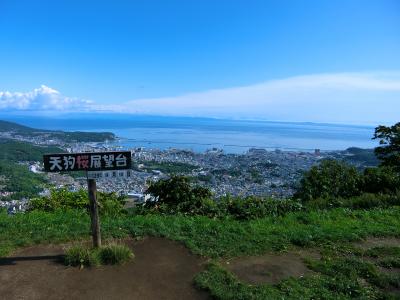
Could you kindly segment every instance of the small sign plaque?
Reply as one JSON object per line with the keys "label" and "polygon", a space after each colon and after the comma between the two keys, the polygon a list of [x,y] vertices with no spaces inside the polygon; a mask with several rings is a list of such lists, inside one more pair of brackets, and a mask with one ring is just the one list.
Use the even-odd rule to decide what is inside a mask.
{"label": "small sign plaque", "polygon": [[126,178],[131,178],[132,172],[131,174],[131,170],[114,170],[112,171],[89,171],[88,174],[87,173],[89,179],[107,179]]}
{"label": "small sign plaque", "polygon": [[116,151],[114,152],[95,152],[73,153],[52,154],[44,155],[43,158],[45,171],[50,172],[86,171],[105,171],[131,169],[131,151]]}

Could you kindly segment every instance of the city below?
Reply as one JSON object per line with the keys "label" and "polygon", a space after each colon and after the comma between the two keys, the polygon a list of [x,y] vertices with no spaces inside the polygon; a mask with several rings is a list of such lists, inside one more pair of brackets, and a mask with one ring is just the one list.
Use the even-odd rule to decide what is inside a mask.
{"label": "city below", "polygon": [[[359,151],[373,151],[356,148],[350,148],[344,151],[321,151],[317,149],[312,152],[275,150],[271,152],[261,148],[252,148],[243,154],[234,154],[226,153],[221,149],[213,148],[201,153],[192,151],[172,148],[163,150],[140,147],[128,149],[122,149],[131,151],[133,164],[132,170],[121,172],[105,172],[97,181],[98,190],[104,192],[115,192],[128,198],[130,202],[139,203],[146,201],[150,197],[146,193],[149,183],[175,174],[190,177],[194,183],[210,188],[216,198],[227,195],[244,197],[249,196],[269,197],[278,199],[282,199],[291,197],[303,173],[321,160],[328,158],[348,161],[359,168],[365,168],[373,163],[358,158]],[[108,141],[102,142],[67,142],[61,138],[55,138],[49,139],[48,133],[31,136],[15,134],[15,132],[5,131],[0,134],[0,138],[15,140],[42,146],[56,146],[66,152],[89,152],[122,150],[121,146],[112,146]],[[42,196],[49,195],[51,188],[65,188],[71,191],[76,191],[87,186],[87,175],[82,172],[58,173],[44,173],[42,161],[24,162],[32,173],[41,173],[48,178],[49,184],[38,194]],[[0,201],[0,205],[6,207],[10,210],[23,210],[29,200],[25,198],[6,201]],[[10,196],[10,192],[2,192],[2,196]]]}

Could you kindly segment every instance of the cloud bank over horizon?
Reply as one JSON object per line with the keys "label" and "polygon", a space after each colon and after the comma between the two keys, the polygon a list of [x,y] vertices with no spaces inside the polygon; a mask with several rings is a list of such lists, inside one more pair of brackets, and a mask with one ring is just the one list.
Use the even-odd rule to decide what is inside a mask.
{"label": "cloud bank over horizon", "polygon": [[90,109],[90,107],[93,103],[93,101],[76,98],[72,98],[64,96],[60,92],[45,85],[44,84],[30,92],[10,92],[6,91],[4,92],[0,91],[0,111],[18,111],[29,110],[40,111],[53,110],[60,111],[76,109],[81,110],[85,110]]}
{"label": "cloud bank over horizon", "polygon": [[125,102],[119,102],[102,104],[83,99],[66,97],[56,90],[43,85],[39,88],[27,93],[17,92],[0,92],[0,112],[15,112],[32,111],[39,112],[52,111],[59,114],[71,112],[126,113],[171,116],[210,117],[237,119],[254,119],[276,121],[341,123],[354,124],[377,124],[400,122],[400,71],[398,72],[372,72],[319,74],[290,77],[285,79],[273,80],[247,86],[211,90],[169,97],[138,99]]}

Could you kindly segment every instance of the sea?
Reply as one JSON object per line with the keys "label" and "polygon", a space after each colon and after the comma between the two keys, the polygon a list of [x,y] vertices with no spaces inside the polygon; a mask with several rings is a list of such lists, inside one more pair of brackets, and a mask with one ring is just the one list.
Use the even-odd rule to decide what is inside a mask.
{"label": "sea", "polygon": [[222,149],[227,153],[234,153],[238,154],[245,153],[250,148],[263,148],[269,150],[313,151],[318,148],[322,151],[343,150],[350,147],[371,148],[377,146],[377,142],[371,139],[374,132],[374,126],[362,125],[330,124],[299,122],[280,122],[245,120],[231,120],[207,118],[172,117],[147,116],[112,114],[82,114],[74,115],[53,116],[0,115],[0,119],[11,121],[34,128],[69,131],[107,131],[115,133],[119,138],[116,144],[124,148],[131,148],[140,147],[165,150],[171,148],[191,150],[197,152],[201,152],[214,148]]}

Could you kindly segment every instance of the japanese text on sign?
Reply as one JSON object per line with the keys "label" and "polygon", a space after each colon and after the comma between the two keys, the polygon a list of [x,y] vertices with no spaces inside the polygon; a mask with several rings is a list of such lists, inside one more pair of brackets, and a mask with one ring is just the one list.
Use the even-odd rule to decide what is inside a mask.
{"label": "japanese text on sign", "polygon": [[43,158],[45,171],[50,172],[75,171],[83,171],[118,170],[127,169],[131,169],[131,153],[128,151],[121,151],[117,152],[104,152],[82,153],[76,153],[54,154],[44,155]]}

